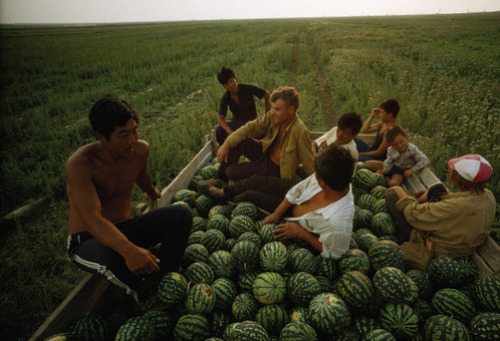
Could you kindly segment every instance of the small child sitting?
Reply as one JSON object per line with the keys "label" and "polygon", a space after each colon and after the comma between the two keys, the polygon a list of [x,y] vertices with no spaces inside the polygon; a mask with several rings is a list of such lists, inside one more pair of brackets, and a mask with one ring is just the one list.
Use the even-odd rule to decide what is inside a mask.
{"label": "small child sitting", "polygon": [[418,171],[426,167],[430,162],[426,155],[419,150],[416,146],[408,142],[408,136],[400,126],[395,126],[387,131],[386,138],[390,146],[387,151],[387,156],[385,161],[370,160],[365,162],[365,167],[382,174],[387,175],[387,182],[388,186],[396,186],[401,184],[405,178],[409,178],[414,171]]}

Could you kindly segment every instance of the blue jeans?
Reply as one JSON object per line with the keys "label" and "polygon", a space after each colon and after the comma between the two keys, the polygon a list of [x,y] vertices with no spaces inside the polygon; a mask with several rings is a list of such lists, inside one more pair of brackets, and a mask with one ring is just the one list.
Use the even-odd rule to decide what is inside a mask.
{"label": "blue jeans", "polygon": [[[367,152],[371,151],[370,146],[365,142],[358,138],[355,138],[354,140],[356,144],[358,152]],[[359,155],[358,157],[358,161],[362,161],[362,162],[370,160],[375,160],[384,161],[385,159],[385,155],[384,155],[380,157],[375,157]]]}

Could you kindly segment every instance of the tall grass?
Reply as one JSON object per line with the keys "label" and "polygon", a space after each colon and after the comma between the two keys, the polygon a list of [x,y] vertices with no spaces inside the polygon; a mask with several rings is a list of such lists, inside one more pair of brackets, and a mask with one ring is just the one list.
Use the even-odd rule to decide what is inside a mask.
{"label": "tall grass", "polygon": [[[64,162],[80,146],[94,140],[87,118],[88,110],[96,99],[106,93],[117,93],[131,103],[140,115],[140,136],[151,144],[150,170],[158,188],[164,188],[203,145],[204,137],[215,124],[220,97],[224,91],[214,76],[223,65],[233,66],[240,82],[257,84],[271,91],[280,85],[295,85],[301,95],[299,114],[311,130],[325,130],[335,123],[340,113],[354,109],[366,116],[374,106],[387,97],[397,97],[403,106],[398,120],[410,133],[410,138],[431,158],[433,169],[444,179],[445,161],[450,157],[473,152],[480,153],[491,162],[495,170],[500,169],[500,103],[500,47],[497,42],[500,31],[500,13],[463,15],[365,18],[268,20],[177,23],[142,25],[112,25],[99,27],[3,27],[0,32],[1,183],[1,216],[38,198],[47,198],[31,215],[12,221],[1,221],[0,322],[4,337],[11,340],[26,339],[84,275],[66,261],[65,254],[66,219],[68,209],[65,194]],[[326,114],[323,99],[318,88],[320,76],[328,85],[334,114]],[[490,185],[498,200],[500,191],[499,174],[496,170]],[[135,203],[142,200],[138,189],[134,196]],[[263,113],[263,101],[258,101],[258,112]]]}

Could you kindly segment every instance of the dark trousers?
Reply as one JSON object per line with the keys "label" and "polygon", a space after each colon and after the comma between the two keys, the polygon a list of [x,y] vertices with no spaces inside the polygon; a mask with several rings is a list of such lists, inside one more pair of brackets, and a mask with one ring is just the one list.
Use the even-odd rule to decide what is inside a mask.
{"label": "dark trousers", "polygon": [[392,192],[387,193],[385,198],[387,207],[398,226],[398,242],[404,242],[409,240],[411,231],[413,228],[407,221],[403,213],[396,209],[396,202],[399,200],[395,192],[391,191]]}
{"label": "dark trousers", "polygon": [[[216,136],[216,139],[219,145],[222,145],[226,139],[228,135],[226,131],[221,127],[217,124],[214,128]],[[229,127],[234,131],[236,130],[247,123],[249,121],[242,121],[230,119],[227,119],[226,121]]]}
{"label": "dark trousers", "polygon": [[[253,139],[248,139],[241,142],[235,147],[230,150],[227,162],[223,161],[221,162],[215,177],[223,180],[227,182],[229,179],[237,181],[247,178],[253,175],[271,176],[280,177],[280,168],[270,160],[268,153],[263,153],[260,141]],[[239,159],[243,155],[251,161],[238,164]]]}
{"label": "dark trousers", "polygon": [[[115,225],[134,245],[144,248],[150,248],[161,242],[158,257],[160,261],[160,273],[154,274],[160,278],[168,272],[177,271],[187,244],[187,240],[192,223],[192,213],[188,208],[176,205],[157,209]],[[149,290],[143,277],[134,275],[125,264],[124,259],[120,254],[110,248],[103,245],[88,233],[84,232],[70,235],[68,239],[68,256],[71,261],[84,270],[104,276],[111,282],[122,288],[137,301],[145,301],[149,296]]]}
{"label": "dark trousers", "polygon": [[[356,144],[358,152],[367,152],[371,151],[370,147],[367,143],[362,140],[358,138],[355,138],[354,140]],[[379,157],[375,157],[359,155],[358,157],[358,161],[362,161],[362,162],[370,160],[376,160],[383,161],[385,160],[385,156]]]}
{"label": "dark trousers", "polygon": [[[262,209],[270,213],[272,213],[279,205],[283,200],[287,192],[296,184],[301,180],[295,179],[283,179],[278,177],[262,176],[255,175],[238,182],[225,188],[224,191],[227,198],[235,202],[251,202]],[[291,210],[284,215],[289,217],[291,214]]]}

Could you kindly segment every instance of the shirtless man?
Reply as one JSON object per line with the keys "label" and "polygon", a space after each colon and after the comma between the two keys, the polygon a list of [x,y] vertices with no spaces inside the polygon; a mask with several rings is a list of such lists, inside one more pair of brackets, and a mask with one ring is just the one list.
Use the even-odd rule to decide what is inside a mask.
{"label": "shirtless man", "polygon": [[[150,297],[150,293],[143,276],[156,273],[157,279],[166,272],[177,271],[182,255],[187,243],[187,238],[192,222],[192,212],[179,206],[161,208],[131,219],[130,212],[133,186],[135,182],[149,200],[158,198],[162,195],[153,184],[147,166],[150,149],[147,142],[138,139],[138,117],[129,104],[113,95],[107,95],[95,103],[88,115],[98,141],[79,148],[66,162],[67,190],[70,206],[68,233],[68,256],[71,261],[85,270],[105,276],[108,280],[122,288],[137,301],[145,301]],[[158,258],[147,249],[160,242],[161,246]]]}
{"label": "shirtless man", "polygon": [[275,238],[279,240],[294,238],[299,238],[305,241],[321,253],[322,257],[338,259],[348,250],[353,226],[354,206],[352,191],[350,185],[354,168],[354,160],[348,150],[332,144],[319,152],[315,160],[315,173],[302,181],[290,189],[282,201],[272,214],[263,219],[262,225],[269,223],[277,224],[283,216],[287,216],[284,224],[277,225],[274,231]]}
{"label": "shirtless man", "polygon": [[[231,134],[218,150],[217,157],[220,163],[219,170],[215,177],[226,181],[230,179],[236,181],[244,179],[253,175],[272,176],[288,179],[294,178],[299,164],[302,163],[308,175],[314,173],[314,159],[310,145],[310,135],[308,130],[296,113],[299,106],[299,95],[294,87],[280,87],[271,93],[271,101],[273,110],[248,123]],[[248,157],[252,162],[236,164],[242,154]]]}

